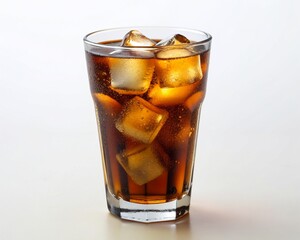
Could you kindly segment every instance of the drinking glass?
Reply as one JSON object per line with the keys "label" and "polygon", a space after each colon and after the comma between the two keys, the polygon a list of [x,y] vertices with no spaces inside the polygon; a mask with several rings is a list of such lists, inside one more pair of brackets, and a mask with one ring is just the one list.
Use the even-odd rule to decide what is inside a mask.
{"label": "drinking glass", "polygon": [[[132,27],[128,28],[107,29],[90,33],[84,37],[84,44],[91,92],[95,108],[99,135],[105,184],[107,204],[109,211],[113,214],[123,219],[144,222],[151,222],[175,220],[189,212],[198,129],[201,106],[205,97],[211,41],[212,37],[203,31],[179,28],[165,27]],[[143,35],[136,34],[128,33],[134,29],[140,31]],[[124,44],[137,41],[137,45]],[[126,34],[126,39],[122,40]]]}

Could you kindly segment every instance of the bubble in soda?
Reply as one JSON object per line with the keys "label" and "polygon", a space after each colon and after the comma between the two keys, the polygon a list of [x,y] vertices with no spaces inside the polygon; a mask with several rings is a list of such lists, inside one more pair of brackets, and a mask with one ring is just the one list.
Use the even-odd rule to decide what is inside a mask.
{"label": "bubble in soda", "polygon": [[158,141],[162,143],[163,146],[167,149],[182,146],[188,142],[190,137],[193,132],[193,129],[191,125],[191,112],[186,107],[179,105],[181,106],[176,107],[170,114],[168,119],[158,135]]}

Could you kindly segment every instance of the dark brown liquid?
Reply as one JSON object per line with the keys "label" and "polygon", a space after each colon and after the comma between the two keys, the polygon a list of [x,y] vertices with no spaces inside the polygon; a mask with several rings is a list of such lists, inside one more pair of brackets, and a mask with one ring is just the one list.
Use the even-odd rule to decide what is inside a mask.
{"label": "dark brown liquid", "polygon": [[[86,52],[88,70],[92,95],[94,99],[101,143],[106,184],[110,192],[116,196],[128,201],[139,203],[157,203],[169,201],[188,193],[191,187],[191,182],[193,169],[196,144],[197,128],[201,104],[205,94],[208,66],[209,52],[200,53],[202,77],[187,85],[181,86],[178,91],[170,92],[174,95],[169,99],[168,95],[161,95],[162,93],[154,91],[157,86],[163,87],[164,83],[160,82],[163,75],[164,68],[159,68],[158,66],[168,65],[167,61],[174,61],[177,59],[158,59],[154,57],[144,60],[152,63],[149,66],[153,65],[150,86],[141,92],[134,93],[129,90],[115,89],[111,87],[112,81],[112,64],[117,63],[117,68],[122,68],[122,64],[118,63],[118,58],[97,55]],[[118,122],[122,122],[122,115],[126,114],[124,110],[136,95],[163,112],[167,111],[168,116],[162,127],[151,141],[146,143],[121,131],[116,126]],[[141,177],[132,175],[127,173],[127,169],[121,164],[127,164],[127,160],[120,160],[121,156],[125,155],[139,145],[151,146],[158,159],[153,166],[159,168],[153,171],[155,178],[145,182],[142,181],[150,174]],[[187,66],[192,59],[200,55],[187,57],[181,58],[179,64],[187,62]],[[127,61],[133,58],[121,58]]]}

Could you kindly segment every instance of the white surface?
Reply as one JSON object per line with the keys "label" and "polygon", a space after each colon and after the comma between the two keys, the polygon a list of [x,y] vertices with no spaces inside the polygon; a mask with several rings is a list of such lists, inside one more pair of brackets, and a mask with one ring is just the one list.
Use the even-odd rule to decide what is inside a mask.
{"label": "white surface", "polygon": [[[186,2],[178,1],[150,1],[149,5],[142,1],[39,1],[35,0],[19,1],[4,0],[0,4],[0,54],[0,161],[0,240],[71,239],[129,239],[133,236],[149,239],[284,239],[295,240],[300,238],[300,177],[299,151],[300,141],[299,78],[300,60],[299,1],[260,0],[250,1],[219,0]],[[89,90],[82,39],[83,35],[97,29],[132,25],[163,25],[189,27],[205,30],[213,35],[213,39],[207,96],[203,107],[190,217],[178,222],[147,225],[120,221],[109,214],[106,208],[95,118]]]}

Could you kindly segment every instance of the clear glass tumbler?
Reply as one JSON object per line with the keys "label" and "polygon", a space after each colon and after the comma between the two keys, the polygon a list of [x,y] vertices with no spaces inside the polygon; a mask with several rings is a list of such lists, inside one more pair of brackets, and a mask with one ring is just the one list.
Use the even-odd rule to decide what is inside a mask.
{"label": "clear glass tumbler", "polygon": [[[175,220],[189,212],[198,127],[201,106],[205,96],[211,40],[211,36],[203,31],[178,28],[164,27],[135,27],[129,28],[108,29],[94,32],[84,36],[84,42],[90,86],[96,112],[105,181],[106,195],[108,208],[111,213],[124,219],[142,222],[151,222]],[[143,35],[135,31],[128,34],[133,29],[140,31]],[[126,34],[126,39],[122,40]]]}

